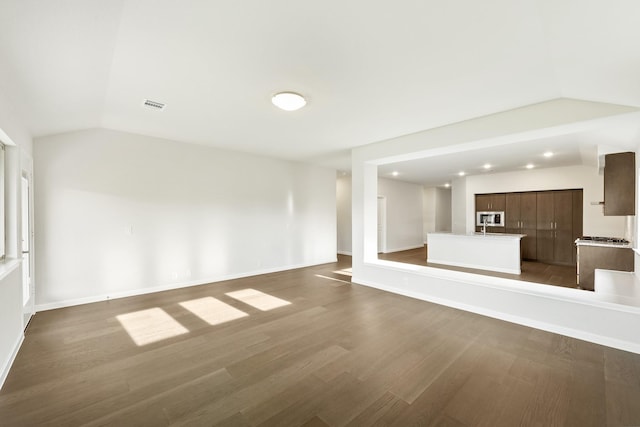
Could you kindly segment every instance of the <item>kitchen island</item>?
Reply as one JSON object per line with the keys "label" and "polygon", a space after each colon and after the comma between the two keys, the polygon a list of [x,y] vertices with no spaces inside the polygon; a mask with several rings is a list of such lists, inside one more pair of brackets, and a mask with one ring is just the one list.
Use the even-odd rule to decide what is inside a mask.
{"label": "kitchen island", "polygon": [[493,271],[512,274],[521,274],[521,239],[527,235],[523,234],[487,233],[486,234],[480,232],[463,234],[449,233],[428,233],[427,237],[428,251],[427,263],[438,264]]}

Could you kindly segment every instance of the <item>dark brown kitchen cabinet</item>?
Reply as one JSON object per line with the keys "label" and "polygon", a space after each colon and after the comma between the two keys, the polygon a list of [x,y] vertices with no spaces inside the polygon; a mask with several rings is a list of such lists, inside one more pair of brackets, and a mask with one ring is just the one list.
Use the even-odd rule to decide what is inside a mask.
{"label": "dark brown kitchen cabinet", "polygon": [[494,194],[480,194],[476,195],[476,212],[481,211],[505,211],[505,193],[496,193]]}
{"label": "dark brown kitchen cabinet", "polygon": [[594,273],[596,268],[623,271],[634,271],[634,254],[632,249],[628,248],[610,247],[583,245],[578,245],[578,284],[581,289],[594,290]]}
{"label": "dark brown kitchen cabinet", "polygon": [[536,238],[537,260],[550,263],[568,265],[575,265],[576,259],[575,240],[582,235],[582,190],[539,191],[536,195],[537,228]]}
{"label": "dark brown kitchen cabinet", "polygon": [[505,202],[505,219],[506,233],[513,234],[525,234],[526,236],[521,240],[522,258],[529,260],[535,260],[537,256],[536,239],[537,230],[536,209],[536,193],[532,192],[524,193],[506,193]]}
{"label": "dark brown kitchen cabinet", "polygon": [[605,156],[604,180],[604,216],[616,216],[635,215],[635,153],[630,152],[609,154]]}

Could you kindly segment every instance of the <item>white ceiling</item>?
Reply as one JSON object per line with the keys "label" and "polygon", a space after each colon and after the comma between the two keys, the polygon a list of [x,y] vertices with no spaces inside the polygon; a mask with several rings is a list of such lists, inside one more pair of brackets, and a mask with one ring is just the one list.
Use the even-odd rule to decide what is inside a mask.
{"label": "white ceiling", "polygon": [[[559,97],[567,97],[640,107],[640,2],[633,0],[472,0],[442,1],[414,0],[288,1],[238,0],[216,1],[188,0],[0,0],[0,92],[8,98],[35,137],[93,127],[101,127],[348,169],[350,149],[361,145]],[[269,103],[272,93],[285,90],[303,93],[308,99],[308,106],[297,112],[279,111]],[[145,98],[168,104],[162,113],[141,107]],[[495,164],[516,161],[500,158]]]}

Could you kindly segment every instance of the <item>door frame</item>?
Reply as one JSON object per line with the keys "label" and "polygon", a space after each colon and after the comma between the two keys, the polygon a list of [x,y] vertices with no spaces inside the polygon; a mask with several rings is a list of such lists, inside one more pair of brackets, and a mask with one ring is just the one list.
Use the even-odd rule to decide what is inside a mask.
{"label": "door frame", "polygon": [[[23,275],[22,283],[23,289],[23,327],[25,330],[31,318],[35,313],[35,304],[34,255],[34,215],[33,208],[34,204],[33,189],[33,182],[32,173],[27,170],[22,170],[20,177],[20,189],[21,203],[20,207],[21,213],[20,219],[21,223],[20,236],[21,245],[20,254],[22,259]],[[27,252],[23,246],[24,236],[25,207],[27,212],[26,213],[27,227],[26,232],[28,241]],[[25,287],[28,286],[29,297],[24,301]],[[26,201],[25,198],[25,188],[26,190]],[[23,254],[27,254],[27,259]]]}

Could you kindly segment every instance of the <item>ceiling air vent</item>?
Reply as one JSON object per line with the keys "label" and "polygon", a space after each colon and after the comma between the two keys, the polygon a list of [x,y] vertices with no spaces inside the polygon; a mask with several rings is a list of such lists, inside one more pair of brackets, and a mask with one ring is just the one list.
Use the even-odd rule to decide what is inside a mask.
{"label": "ceiling air vent", "polygon": [[158,110],[162,110],[165,108],[165,104],[147,99],[145,101],[144,99],[143,105],[149,108]]}

